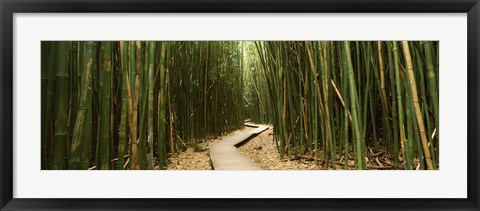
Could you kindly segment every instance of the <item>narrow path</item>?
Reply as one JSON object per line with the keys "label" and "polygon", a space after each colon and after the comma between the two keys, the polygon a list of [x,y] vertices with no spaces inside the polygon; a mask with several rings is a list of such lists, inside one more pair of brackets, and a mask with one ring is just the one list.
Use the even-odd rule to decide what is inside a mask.
{"label": "narrow path", "polygon": [[259,167],[237,149],[236,146],[252,137],[257,135],[269,128],[268,126],[259,126],[251,124],[245,123],[244,125],[248,127],[255,127],[256,129],[251,130],[247,132],[231,136],[225,138],[219,143],[210,144],[209,148],[210,150],[210,156],[215,170],[260,170],[261,168]]}

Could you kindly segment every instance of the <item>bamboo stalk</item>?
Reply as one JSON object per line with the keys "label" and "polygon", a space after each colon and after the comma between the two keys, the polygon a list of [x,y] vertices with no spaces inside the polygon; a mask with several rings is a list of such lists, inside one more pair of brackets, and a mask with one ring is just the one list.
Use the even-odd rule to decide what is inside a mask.
{"label": "bamboo stalk", "polygon": [[111,96],[110,92],[111,88],[112,62],[112,42],[102,42],[101,51],[101,61],[100,79],[101,101],[101,115],[100,119],[99,140],[97,141],[96,154],[96,169],[101,170],[106,170],[110,169],[110,136],[111,126],[110,128],[111,120],[110,110]]}
{"label": "bamboo stalk", "polygon": [[92,88],[92,75],[95,67],[93,67],[96,55],[96,44],[93,42],[87,42],[85,45],[85,53],[83,61],[85,64],[81,66],[84,68],[81,72],[81,85],[82,89],[80,93],[79,108],[76,115],[76,119],[73,132],[72,142],[70,149],[71,156],[69,162],[69,169],[87,169],[90,167],[89,158],[89,152],[92,144],[91,123]]}
{"label": "bamboo stalk", "polygon": [[[352,124],[356,142],[357,150],[361,150],[361,136],[359,127],[358,123],[359,121],[358,116],[356,95],[355,83],[352,63],[351,59],[349,42],[345,40],[344,44],[346,60],[348,69],[350,94],[351,106],[353,125]],[[364,158],[362,157],[360,152],[357,152],[357,169],[361,170],[365,168],[363,168]]]}
{"label": "bamboo stalk", "polygon": [[128,153],[128,139],[127,132],[128,134],[127,121],[127,96],[126,98],[127,90],[127,84],[129,84],[127,79],[128,69],[128,53],[129,45],[124,41],[120,41],[120,47],[121,69],[120,73],[121,89],[121,113],[119,133],[118,138],[119,136],[118,147],[117,145],[118,151],[118,165],[117,169],[124,169],[123,167],[127,160],[126,156]]}
{"label": "bamboo stalk", "polygon": [[55,78],[55,97],[53,110],[54,118],[53,147],[54,152],[53,161],[53,169],[63,169],[67,168],[66,162],[68,158],[67,156],[68,136],[68,93],[69,75],[68,71],[69,63],[69,44],[66,40],[61,42],[58,42],[55,46],[56,55]]}
{"label": "bamboo stalk", "polygon": [[431,158],[427,140],[423,120],[420,109],[417,91],[414,75],[410,52],[409,48],[408,43],[407,41],[402,41],[402,44],[406,62],[407,66],[407,72],[409,76],[409,81],[412,94],[412,98],[419,130],[420,135],[426,162],[428,171],[429,170],[433,170],[434,169]]}

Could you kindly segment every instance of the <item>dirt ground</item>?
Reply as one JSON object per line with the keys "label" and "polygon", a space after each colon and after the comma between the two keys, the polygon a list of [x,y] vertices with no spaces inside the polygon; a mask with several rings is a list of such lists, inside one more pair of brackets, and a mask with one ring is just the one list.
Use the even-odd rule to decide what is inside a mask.
{"label": "dirt ground", "polygon": [[[288,158],[286,155],[282,160],[273,139],[273,130],[270,125],[269,129],[252,138],[239,147],[238,149],[260,167],[265,170],[319,170],[326,169],[321,161],[315,161],[312,156],[292,157]],[[225,137],[245,132],[254,128],[246,127],[244,128],[227,134],[217,138],[204,141],[193,148],[189,148],[185,151],[169,158],[169,163],[166,170],[213,170],[208,148],[209,144],[219,142]],[[366,153],[367,157],[366,159],[367,169],[392,169],[392,162],[390,157],[385,155],[385,150],[374,151],[369,147]],[[343,169],[344,157],[337,157],[336,165],[336,169]],[[353,155],[349,155],[348,169],[354,169]],[[401,165],[400,169],[404,168],[404,161],[400,159]],[[416,169],[419,169],[418,161],[415,163]],[[328,170],[333,169],[329,164]],[[320,155],[319,157],[324,157]]]}
{"label": "dirt ground", "polygon": [[[263,169],[268,170],[312,170],[321,169],[321,166],[314,161],[306,161],[303,159],[295,160],[291,161],[287,159],[281,159],[273,139],[272,132],[274,131],[270,128],[239,147],[238,149]],[[235,131],[218,138],[205,141],[194,148],[189,148],[185,151],[169,158],[169,165],[167,166],[167,170],[213,170],[209,155],[208,146],[211,143],[215,143],[221,141],[224,137],[238,134],[253,129],[253,128],[246,127],[241,130]]]}
{"label": "dirt ground", "polygon": [[305,159],[291,160],[287,158],[281,159],[275,143],[273,140],[273,130],[270,125],[270,128],[247,142],[238,148],[239,150],[248,157],[255,163],[265,170],[318,170],[322,168],[317,162],[313,161],[306,161]]}
{"label": "dirt ground", "polygon": [[189,148],[185,151],[177,155],[175,155],[169,158],[169,163],[167,166],[167,170],[213,170],[212,164],[210,159],[208,147],[210,143],[215,143],[219,142],[225,137],[245,132],[253,128],[246,127],[245,128],[229,133],[224,136],[218,137],[214,139],[211,139],[204,141],[193,148]]}

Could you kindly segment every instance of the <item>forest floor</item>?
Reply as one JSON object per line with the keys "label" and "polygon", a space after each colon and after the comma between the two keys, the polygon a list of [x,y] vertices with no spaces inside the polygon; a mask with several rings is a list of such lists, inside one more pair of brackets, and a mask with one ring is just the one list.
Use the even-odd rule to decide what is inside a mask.
{"label": "forest floor", "polygon": [[[315,160],[312,155],[306,155],[299,157],[291,157],[285,156],[281,160],[276,144],[273,140],[273,129],[271,125],[269,129],[245,142],[238,147],[239,151],[247,156],[252,161],[264,170],[312,170],[333,169],[330,164],[326,169],[323,161]],[[189,148],[180,154],[171,156],[166,170],[213,170],[208,148],[209,144],[220,142],[224,137],[240,134],[255,128],[245,127],[243,129],[234,131],[218,137],[206,140],[194,147]],[[369,147],[366,160],[367,169],[390,169],[393,161],[384,155],[384,150],[374,151]],[[336,169],[343,169],[344,158],[341,155],[336,162]],[[348,162],[349,166],[348,169],[354,169],[353,155],[349,155],[350,158]],[[418,160],[414,165],[418,167]],[[321,151],[319,157],[323,157]]]}
{"label": "forest floor", "polygon": [[[306,161],[302,159],[291,161],[288,159],[280,159],[279,153],[275,144],[273,141],[273,131],[271,128],[252,138],[239,147],[239,150],[248,157],[256,164],[263,169],[268,170],[310,170],[321,169],[317,162],[313,161]],[[212,164],[209,156],[208,145],[212,143],[218,143],[225,137],[242,133],[254,129],[250,127],[244,127],[243,129],[235,131],[219,137],[205,141],[193,148],[189,148],[185,151],[177,155],[175,155],[169,158],[169,163],[166,170],[213,170]]]}
{"label": "forest floor", "polygon": [[[273,139],[273,128],[270,124],[270,128],[266,131],[253,138],[239,147],[239,150],[248,157],[255,163],[265,170],[333,170],[333,167],[329,161],[328,167],[325,166],[325,162],[320,158],[323,158],[323,152],[320,152],[317,161],[311,153],[307,153],[301,156],[295,156],[280,158],[280,154],[276,145]],[[372,170],[384,170],[393,169],[393,161],[390,155],[387,154],[385,149],[381,148],[375,151],[373,146],[367,146],[368,150],[365,160],[367,169]],[[336,169],[339,170],[344,169],[344,155],[339,155],[336,160]],[[354,166],[353,154],[349,153],[348,168],[350,170],[355,169]],[[404,160],[400,158],[400,162],[399,169],[404,169],[405,164]],[[415,169],[419,169],[418,159],[415,157],[414,162]]]}
{"label": "forest floor", "polygon": [[210,143],[217,143],[221,141],[224,137],[235,135],[246,132],[255,128],[245,127],[243,129],[237,130],[215,138],[204,141],[196,146],[192,148],[190,147],[185,151],[177,155],[175,155],[169,158],[169,163],[167,166],[167,170],[213,170],[212,164],[210,158],[208,147]]}
{"label": "forest floor", "polygon": [[308,161],[304,159],[292,160],[287,158],[281,159],[279,152],[275,143],[273,140],[273,130],[271,125],[268,130],[256,136],[239,147],[239,150],[248,157],[256,164],[261,168],[265,170],[318,170],[322,167],[315,161]]}

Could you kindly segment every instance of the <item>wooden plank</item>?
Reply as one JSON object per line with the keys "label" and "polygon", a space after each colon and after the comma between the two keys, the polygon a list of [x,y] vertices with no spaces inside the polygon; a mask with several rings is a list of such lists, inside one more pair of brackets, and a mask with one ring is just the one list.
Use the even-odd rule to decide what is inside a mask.
{"label": "wooden plank", "polygon": [[268,129],[268,126],[259,126],[245,123],[244,125],[250,127],[255,127],[256,129],[243,133],[227,137],[224,138],[220,143],[210,144],[209,148],[210,150],[210,155],[214,169],[217,170],[262,170],[247,157],[240,152],[235,146],[254,136],[259,134],[264,131]]}

